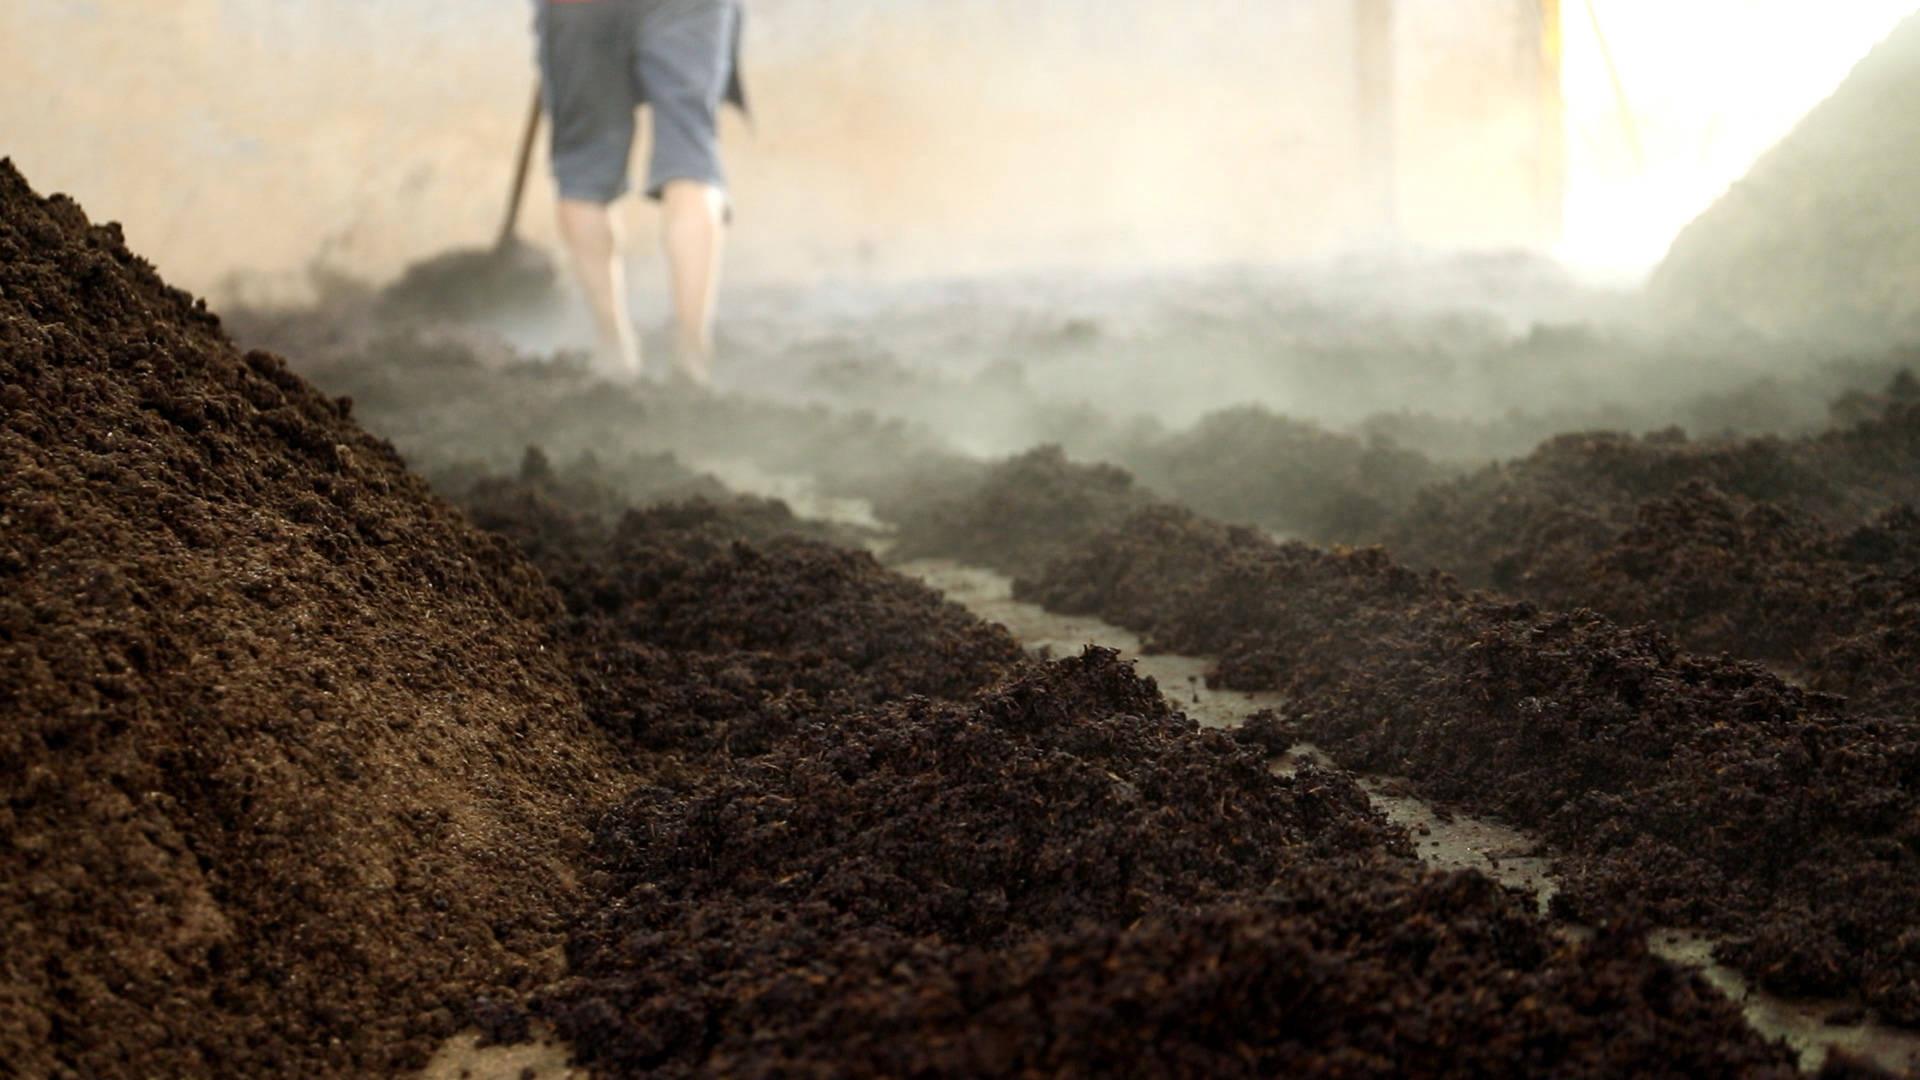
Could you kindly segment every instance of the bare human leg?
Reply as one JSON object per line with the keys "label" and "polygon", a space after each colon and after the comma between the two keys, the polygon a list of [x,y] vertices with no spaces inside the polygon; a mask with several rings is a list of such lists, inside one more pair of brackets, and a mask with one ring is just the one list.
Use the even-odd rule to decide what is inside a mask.
{"label": "bare human leg", "polygon": [[670,180],[662,187],[663,218],[662,241],[668,265],[676,340],[674,362],[679,372],[703,385],[710,385],[714,318],[724,237],[724,194],[719,188],[699,180]]}
{"label": "bare human leg", "polygon": [[559,228],[577,278],[596,324],[598,339],[597,363],[605,372],[624,377],[637,377],[642,371],[642,359],[639,343],[627,307],[624,268],[619,258],[617,221],[607,204],[561,198],[558,205]]}

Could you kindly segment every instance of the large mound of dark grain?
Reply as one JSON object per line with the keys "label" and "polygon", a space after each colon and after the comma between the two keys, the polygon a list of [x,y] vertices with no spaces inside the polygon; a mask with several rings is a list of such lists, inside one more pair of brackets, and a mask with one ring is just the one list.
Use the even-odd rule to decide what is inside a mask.
{"label": "large mound of dark grain", "polygon": [[403,469],[390,447],[347,420],[347,403],[319,395],[269,354],[237,354],[209,315],[126,250],[115,227],[92,227],[70,200],[37,198],[11,166],[0,162],[0,1063],[21,1076],[364,1075],[416,1062],[480,989],[532,984],[550,937],[583,798],[604,795],[602,744],[544,636],[558,605],[538,574],[502,541],[475,531]]}
{"label": "large mound of dark grain", "polygon": [[601,894],[568,950],[573,975],[536,1004],[594,1066],[612,1076],[981,1075],[1298,1076],[1791,1076],[1790,1054],[1757,1041],[1728,1002],[1619,936],[1584,947],[1559,943],[1521,900],[1478,876],[1423,873],[1348,777],[1310,770],[1286,779],[1269,773],[1263,755],[1179,717],[1110,653],[1095,649],[1075,659],[1031,667],[967,704],[919,700],[806,720],[764,755],[639,791],[601,827],[593,886]]}
{"label": "large mound of dark grain", "polygon": [[1651,631],[1625,631],[1595,615],[1542,616],[1522,607],[1470,607],[1396,658],[1355,667],[1316,700],[1302,700],[1296,729],[1354,767],[1414,776],[1430,796],[1528,824],[1572,857],[1559,903],[1576,915],[1593,915],[1624,901],[1666,923],[1707,927],[1733,941],[1725,954],[1768,988],[1789,994],[1862,997],[1892,1023],[1920,1024],[1920,958],[1910,950],[1910,913],[1920,909],[1920,842],[1907,793],[1920,776],[1920,744],[1909,727],[1847,717],[1827,701],[1787,686],[1755,665],[1688,656]]}
{"label": "large mound of dark grain", "polygon": [[1153,500],[1125,470],[1109,465],[1072,463],[1057,445],[1040,447],[996,465],[971,482],[895,510],[901,531],[892,555],[901,560],[936,554],[991,567],[1016,577],[1038,576],[1049,563]]}
{"label": "large mound of dark grain", "polygon": [[1588,563],[1633,524],[1646,500],[1670,497],[1689,483],[1706,483],[1729,495],[1804,514],[1830,529],[1851,529],[1899,504],[1920,502],[1920,406],[1907,379],[1896,379],[1875,409],[1851,405],[1835,414],[1847,421],[1824,433],[1792,439],[1692,440],[1676,429],[1637,437],[1608,432],[1574,433],[1551,438],[1526,457],[1426,488],[1384,533],[1382,540],[1408,566],[1441,568],[1471,585],[1492,587],[1564,608],[1591,601]]}
{"label": "large mound of dark grain", "polygon": [[488,480],[473,486],[466,503],[477,522],[513,538],[547,574],[568,608],[559,632],[573,654],[583,698],[602,725],[648,749],[759,753],[801,716],[917,695],[962,698],[999,678],[1023,653],[1003,628],[980,621],[924,586],[883,569],[869,554],[833,545],[834,528],[798,521],[783,503],[744,497],[657,504],[611,516],[615,494],[579,480],[562,483],[531,453],[518,481]]}
{"label": "large mound of dark grain", "polygon": [[1817,688],[1847,694],[1861,710],[1914,713],[1913,576],[1920,564],[1910,502],[1920,494],[1920,410],[1910,377],[1901,377],[1882,394],[1836,402],[1836,414],[1853,422],[1815,437],[1696,444],[1673,434],[1637,439],[1601,434],[1553,439],[1526,459],[1425,491],[1393,532],[1394,551],[1415,565],[1439,564],[1472,581],[1564,611],[1589,606],[1624,624],[1653,622],[1690,649],[1761,660],[1795,673]]}
{"label": "large mound of dark grain", "polygon": [[[542,449],[534,445],[524,452],[517,475],[508,478],[475,461],[425,474],[435,488],[466,508],[476,521],[492,531],[502,531],[485,520],[496,504],[510,505],[534,495],[557,503],[599,528],[609,527],[631,507],[692,500],[725,501],[732,493],[713,476],[687,468],[672,453],[630,454],[609,461],[590,451],[563,465],[554,463]],[[797,529],[789,515],[787,527]]]}
{"label": "large mound of dark grain", "polygon": [[[572,976],[533,1003],[597,1067],[615,1075],[997,1075],[1029,1069],[1185,1075],[1262,1072],[1395,1075],[1612,1074],[1666,1068],[1673,1074],[1786,1075],[1779,1052],[1754,1043],[1721,1000],[1618,940],[1592,952],[1559,947],[1519,901],[1476,877],[1423,876],[1346,777],[1310,771],[1287,780],[1269,774],[1262,754],[1191,725],[1107,652],[1022,670],[992,689],[970,696],[1009,656],[972,643],[1005,641],[856,556],[780,536],[795,525],[766,503],[654,506],[604,530],[532,470],[518,482],[482,485],[475,512],[528,545],[569,599],[571,632],[608,689],[589,693],[607,721],[680,760],[603,821],[584,922],[568,947]],[[505,1035],[524,1030],[525,1015],[506,1005],[482,1012]],[[879,662],[809,681],[862,649]],[[1525,1021],[1483,1006],[1495,1001],[1523,1009]],[[1391,984],[1399,997],[1383,1012],[1378,997]]]}
{"label": "large mound of dark grain", "polygon": [[1284,687],[1300,693],[1335,679],[1347,665],[1363,665],[1408,644],[1408,631],[1452,607],[1462,595],[1452,580],[1438,573],[1417,574],[1398,565],[1380,548],[1321,550],[1297,541],[1278,543],[1249,527],[1224,525],[1177,507],[1157,506],[1139,512],[1120,527],[1094,537],[1070,557],[1056,561],[1040,580],[1016,582],[1016,596],[1062,613],[1094,615],[1142,633],[1149,649],[1213,655],[1219,660],[1212,679],[1233,689],[1260,690]]}
{"label": "large mound of dark grain", "polygon": [[[1001,1075],[1029,1069],[1178,1075],[1267,1073],[1437,1075],[1615,1074],[1659,1066],[1708,1075],[1785,1075],[1782,1053],[1747,1036],[1724,1001],[1644,955],[1559,948],[1522,902],[1477,877],[1423,876],[1347,777],[1311,771],[1286,780],[1269,774],[1262,754],[1184,720],[1108,651],[1022,670],[982,693],[1016,655],[1010,640],[856,555],[797,538],[783,507],[749,500],[659,506],[627,513],[613,529],[535,466],[518,480],[477,486],[475,514],[519,539],[549,571],[573,612],[566,624],[599,717],[675,761],[602,822],[583,919],[568,947],[571,976],[532,1003],[594,1066],[613,1075]],[[524,1032],[527,1015],[507,1002],[480,1011],[503,1036]],[[1485,1007],[1496,1001],[1523,1009],[1524,1022]]]}
{"label": "large mound of dark grain", "polygon": [[1364,438],[1329,431],[1317,424],[1284,417],[1257,405],[1211,413],[1187,430],[1123,451],[1122,462],[1148,487],[1171,501],[1223,520],[1253,524],[1310,540],[1350,542],[1377,538],[1424,487],[1450,477],[1451,471],[1383,436]]}
{"label": "large mound of dark grain", "polygon": [[1861,719],[1841,711],[1839,701],[1794,689],[1755,664],[1687,655],[1652,628],[1626,630],[1589,611],[1564,616],[1459,593],[1447,579],[1414,575],[1376,551],[1320,552],[1211,523],[1182,511],[1155,510],[1100,538],[1027,589],[1030,596],[1063,610],[1090,610],[1142,630],[1167,647],[1220,654],[1218,677],[1234,687],[1284,690],[1295,697],[1286,723],[1260,726],[1269,740],[1310,739],[1351,768],[1413,777],[1426,795],[1533,827],[1571,856],[1562,906],[1588,916],[1625,904],[1665,922],[1707,927],[1735,939],[1727,954],[1771,989],[1800,994],[1861,994],[1890,1021],[1920,1025],[1920,954],[1914,951],[1911,912],[1920,909],[1920,823],[1910,794],[1920,779],[1920,743],[1910,723]]}
{"label": "large mound of dark grain", "polygon": [[1654,622],[1690,648],[1763,660],[1799,674],[1813,688],[1846,695],[1854,712],[1920,716],[1920,640],[1916,640],[1916,599],[1920,599],[1920,518],[1910,506],[1899,506],[1852,530],[1832,530],[1807,514],[1769,503],[1754,503],[1698,482],[1642,505],[1635,523],[1589,564],[1591,605],[1624,624]]}

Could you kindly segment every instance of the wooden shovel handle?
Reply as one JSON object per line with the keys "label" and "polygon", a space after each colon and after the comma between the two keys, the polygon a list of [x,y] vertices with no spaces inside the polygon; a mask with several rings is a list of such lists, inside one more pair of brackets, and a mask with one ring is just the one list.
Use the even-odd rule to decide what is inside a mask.
{"label": "wooden shovel handle", "polygon": [[519,147],[513,181],[507,205],[505,218],[497,244],[501,248],[507,247],[513,240],[543,106],[541,86],[536,82]]}

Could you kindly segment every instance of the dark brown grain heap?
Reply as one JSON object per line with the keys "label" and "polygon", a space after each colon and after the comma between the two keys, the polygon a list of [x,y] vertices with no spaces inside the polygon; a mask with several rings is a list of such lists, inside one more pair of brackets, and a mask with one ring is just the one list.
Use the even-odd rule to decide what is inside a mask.
{"label": "dark brown grain heap", "polygon": [[1139,512],[1120,527],[1094,537],[1070,557],[1056,561],[1042,579],[1016,583],[1016,596],[1067,614],[1092,614],[1142,633],[1149,649],[1217,656],[1213,681],[1234,689],[1261,690],[1285,687],[1298,693],[1336,680],[1346,667],[1366,665],[1405,646],[1432,621],[1449,613],[1464,596],[1451,579],[1436,573],[1418,574],[1398,565],[1380,548],[1322,550],[1299,542],[1278,543],[1249,527],[1223,525],[1182,508],[1158,506]]}
{"label": "dark brown grain heap", "polygon": [[[1420,489],[1391,520],[1395,562],[1414,567],[1438,565],[1475,584],[1557,609],[1592,608],[1627,626],[1650,621],[1691,650],[1765,661],[1822,690],[1846,694],[1860,711],[1914,713],[1917,570],[1920,564],[1910,500],[1920,492],[1920,404],[1912,377],[1902,373],[1881,394],[1852,394],[1834,403],[1835,429],[1799,439],[1694,442],[1675,430],[1638,439],[1608,432],[1568,435],[1548,441],[1525,459]],[[1310,549],[1230,542],[1219,527],[1167,509],[1156,520],[1160,535],[1138,546],[1165,567],[1099,558],[1078,565],[1107,567],[1100,581],[1056,575],[1039,591],[1036,564],[1117,541],[1114,507],[1093,508],[1087,494],[1104,475],[1095,467],[1058,465],[1042,473],[1031,455],[998,465],[974,495],[957,494],[934,522],[909,520],[907,531],[922,547],[1022,574],[1028,595],[1064,611],[1095,612],[1187,647],[1223,654],[1222,673],[1231,685],[1267,686],[1276,657],[1257,660],[1233,645],[1236,609],[1258,601],[1245,585],[1245,559],[1265,562],[1255,575],[1278,587],[1322,558]],[[1246,410],[1214,418],[1169,445],[1224,427],[1245,439],[1206,438],[1214,464],[1187,459],[1183,491],[1200,504],[1230,506],[1229,520],[1288,520],[1372,489],[1360,479],[1328,485],[1327,474],[1352,461],[1359,444],[1306,436],[1262,437],[1277,419]],[[1048,506],[1051,531],[1039,537],[977,525],[971,536],[937,526],[938,521],[1010,517],[1000,506]],[[1337,598],[1329,610],[1308,612],[1295,602],[1277,610],[1297,619],[1293,627],[1268,627],[1271,636],[1353,637]],[[1203,579],[1215,590],[1208,601],[1227,610],[1213,625],[1161,627],[1206,607],[1162,584]],[[1297,458],[1304,443],[1328,460],[1304,467]],[[1243,457],[1225,449],[1239,441],[1258,448]]]}
{"label": "dark brown grain heap", "polygon": [[1910,716],[1875,719],[1847,712],[1840,700],[1795,689],[1754,663],[1689,655],[1652,628],[1625,629],[1588,610],[1555,615],[1530,604],[1462,594],[1446,579],[1407,572],[1378,550],[1320,552],[1165,509],[1144,512],[1054,568],[1028,595],[1062,610],[1089,611],[1140,629],[1164,647],[1220,655],[1216,678],[1234,688],[1283,690],[1293,697],[1286,719],[1255,725],[1271,749],[1309,739],[1349,768],[1412,777],[1425,795],[1534,828],[1569,855],[1562,909],[1593,918],[1623,905],[1664,922],[1705,927],[1733,938],[1726,955],[1768,987],[1789,994],[1859,995],[1894,1023],[1920,1024],[1920,953],[1913,952],[1910,913],[1920,909],[1920,824],[1910,794],[1920,779],[1920,742]]}
{"label": "dark brown grain heap", "polygon": [[1848,407],[1848,421],[1824,433],[1795,439],[1693,440],[1677,429],[1636,437],[1614,432],[1571,433],[1548,440],[1526,457],[1432,486],[1417,495],[1379,539],[1411,567],[1438,567],[1474,586],[1488,586],[1561,608],[1591,602],[1589,562],[1634,524],[1644,502],[1671,497],[1689,484],[1707,484],[1731,497],[1773,505],[1834,531],[1854,528],[1902,503],[1920,502],[1920,404],[1906,395],[1911,379],[1896,379],[1878,408]]}
{"label": "dark brown grain heap", "polygon": [[1244,406],[1213,412],[1188,429],[1142,445],[1122,449],[1122,461],[1147,488],[1176,503],[1226,521],[1251,524],[1318,542],[1360,542],[1379,538],[1423,488],[1451,477],[1453,471],[1380,435],[1366,438],[1330,431],[1317,424],[1278,415],[1261,406]]}
{"label": "dark brown grain heap", "polygon": [[22,1076],[359,1076],[417,1062],[480,990],[535,982],[587,800],[605,794],[604,749],[545,633],[558,608],[551,590],[505,542],[474,530],[403,468],[389,446],[347,420],[348,404],[316,393],[270,354],[237,354],[212,317],[126,250],[115,227],[91,227],[71,200],[37,198],[10,164],[0,163],[0,1063]]}
{"label": "dark brown grain heap", "polygon": [[787,535],[801,527],[776,506],[749,500],[659,506],[628,513],[611,530],[533,468],[519,482],[482,484],[475,512],[536,551],[573,611],[566,624],[601,719],[651,750],[650,780],[603,820],[566,979],[526,1004],[496,1000],[478,1013],[498,1036],[522,1037],[534,1015],[552,1022],[596,1068],[611,1076],[1001,1075],[1028,1070],[1180,1076],[1273,1074],[1332,1075],[1790,1075],[1785,1054],[1758,1042],[1704,985],[1646,957],[1627,934],[1590,949],[1563,947],[1518,898],[1478,877],[1423,874],[1348,777],[1310,770],[1287,780],[1269,774],[1263,753],[1183,719],[1110,652],[1009,669],[1011,642],[861,557]]}
{"label": "dark brown grain heap", "polygon": [[802,716],[919,695],[959,699],[993,682],[1023,653],[1005,629],[981,622],[928,588],[883,569],[869,554],[830,544],[838,529],[797,520],[783,503],[747,497],[662,503],[605,515],[612,496],[587,485],[558,483],[531,457],[518,480],[489,480],[475,486],[465,501],[478,522],[513,538],[548,575],[568,610],[557,631],[573,656],[581,693],[595,719],[626,741],[654,751],[760,753]]}
{"label": "dark brown grain heap", "polygon": [[967,483],[903,506],[883,506],[901,525],[894,557],[902,559],[938,555],[991,567],[1017,577],[1037,576],[1054,560],[1153,500],[1125,470],[1109,465],[1071,463],[1059,446],[1043,446],[1001,463]]}
{"label": "dark brown grain heap", "polygon": [[1909,505],[1897,506],[1855,529],[1831,530],[1805,513],[1724,494],[1697,481],[1642,506],[1635,523],[1589,564],[1590,605],[1623,623],[1653,622],[1693,649],[1761,660],[1802,677],[1810,687],[1847,696],[1853,712],[1920,717],[1920,604],[1920,518]]}
{"label": "dark brown grain heap", "polygon": [[599,898],[567,950],[573,976],[535,1004],[596,1068],[612,1076],[948,1076],[1059,1075],[1384,1077],[1555,1076],[1792,1077],[1791,1054],[1760,1042],[1701,980],[1650,958],[1629,932],[1582,946],[1559,943],[1522,900],[1477,875],[1422,872],[1347,776],[1308,769],[1289,779],[1270,774],[1263,755],[1182,719],[1110,652],[1093,648],[1076,659],[1031,667],[965,705],[921,700],[806,720],[767,754],[640,791],[602,824],[597,850]]}

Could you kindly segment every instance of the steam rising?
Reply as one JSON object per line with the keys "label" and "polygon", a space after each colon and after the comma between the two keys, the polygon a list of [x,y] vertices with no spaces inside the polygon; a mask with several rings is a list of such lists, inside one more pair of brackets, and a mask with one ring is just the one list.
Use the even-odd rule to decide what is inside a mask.
{"label": "steam rising", "polygon": [[[1589,289],[1534,255],[1556,239],[1542,223],[1543,32],[1534,0],[1395,0],[1390,46],[1395,213],[1384,221],[1367,186],[1359,59],[1365,37],[1352,0],[1046,0],[750,0],[748,60],[754,123],[728,116],[724,134],[738,198],[720,330],[735,384],[925,421],[974,452],[1002,452],[1060,435],[1066,411],[1104,417],[1083,447],[1096,452],[1137,416],[1175,428],[1243,401],[1347,427],[1381,412],[1434,415],[1479,452],[1510,452],[1560,423],[1642,423],[1685,412],[1677,402],[1760,372],[1773,358],[1765,348],[1660,344],[1639,321],[1632,295]],[[449,249],[486,245],[497,228],[531,70],[530,7],[521,0],[325,4],[295,0],[22,0],[0,8],[0,55],[21,91],[0,97],[1,148],[45,189],[70,191],[98,216],[125,221],[131,245],[219,306],[310,301],[331,280],[391,281],[405,266]],[[1646,268],[1676,230],[1837,81],[1912,3],[1862,0],[1817,13],[1790,0],[1605,0],[1596,5],[1627,96],[1616,98],[1582,2],[1563,3],[1568,200],[1563,254],[1576,262]],[[658,322],[664,305],[650,206],[629,202],[637,312]],[[522,349],[543,352],[583,340],[582,324],[560,317],[506,328]],[[536,161],[523,233],[553,247],[545,162]],[[1643,171],[1622,141],[1629,123],[1648,152]],[[1506,251],[1454,260],[1434,251]]]}
{"label": "steam rising", "polygon": [[[741,215],[731,261],[733,281],[818,281],[824,276],[915,278],[1072,267],[1195,266],[1319,256],[1379,243],[1386,235],[1360,175],[1368,136],[1358,109],[1360,30],[1351,0],[1172,2],[1165,0],[913,0],[891,4],[758,0],[750,4],[748,62],[756,122],[727,121],[726,141]],[[255,0],[23,0],[0,11],[0,58],[26,92],[0,102],[8,153],[43,186],[67,191],[127,225],[131,241],[178,280],[215,300],[299,298],[312,267],[376,283],[441,250],[485,243],[499,223],[522,104],[534,79],[525,0],[406,0],[382,5]],[[1403,239],[1430,246],[1500,246],[1549,241],[1529,223],[1540,91],[1538,22],[1518,0],[1397,0],[1390,86]],[[539,162],[527,231],[551,245],[550,190]],[[652,250],[652,212],[630,206],[636,252]]]}

